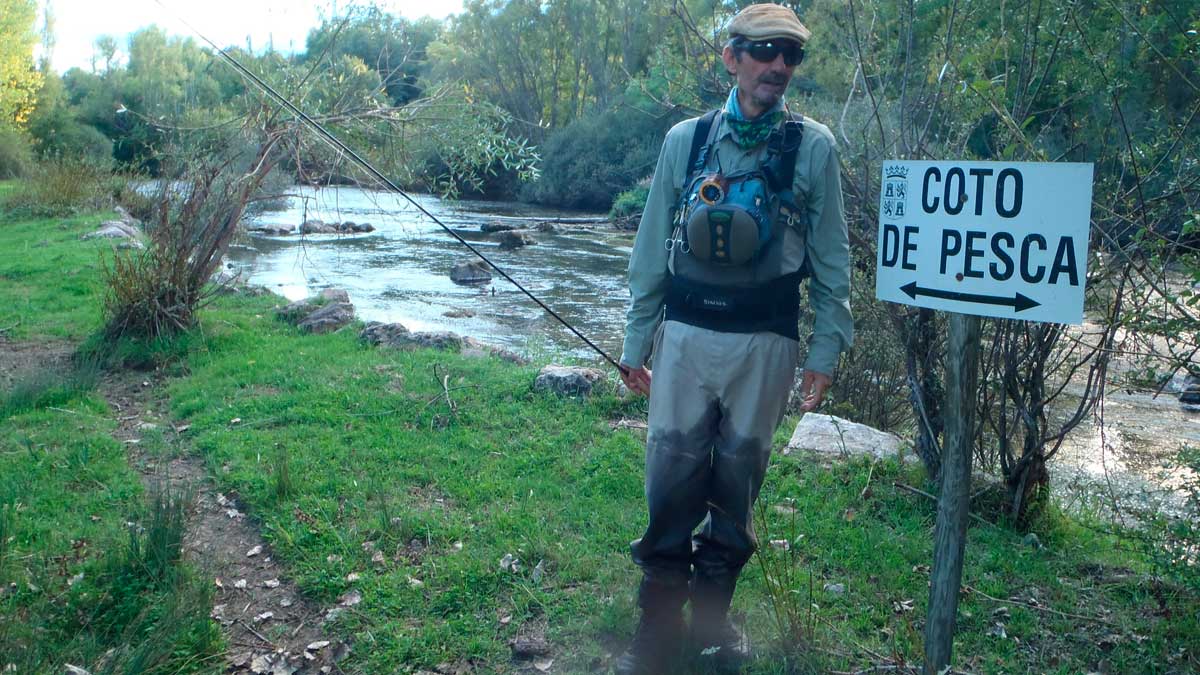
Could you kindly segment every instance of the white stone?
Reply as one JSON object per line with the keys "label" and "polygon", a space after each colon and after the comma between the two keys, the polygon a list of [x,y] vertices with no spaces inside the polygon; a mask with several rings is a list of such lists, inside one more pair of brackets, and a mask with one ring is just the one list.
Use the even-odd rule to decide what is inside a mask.
{"label": "white stone", "polygon": [[606,374],[600,369],[580,367],[552,365],[546,365],[539,373],[534,383],[533,390],[542,391],[549,391],[562,395],[578,395],[585,396],[591,393],[594,384],[604,379]]}
{"label": "white stone", "polygon": [[784,454],[800,450],[831,456],[873,456],[881,458],[898,455],[902,444],[900,437],[874,428],[830,415],[806,413],[798,423],[785,449]]}

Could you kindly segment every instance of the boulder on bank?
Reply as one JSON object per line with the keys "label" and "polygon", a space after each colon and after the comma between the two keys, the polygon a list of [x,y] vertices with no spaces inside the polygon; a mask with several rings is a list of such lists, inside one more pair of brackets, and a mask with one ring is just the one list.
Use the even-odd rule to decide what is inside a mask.
{"label": "boulder on bank", "polygon": [[210,283],[222,288],[223,291],[228,292],[234,291],[234,287],[239,284],[242,280],[240,272],[233,270],[226,264],[213,273],[210,279]]}
{"label": "boulder on bank", "polygon": [[497,346],[485,344],[471,337],[464,337],[461,353],[466,356],[479,357],[493,356],[505,361],[519,365],[528,365],[529,360],[517,353]]}
{"label": "boulder on bank", "polygon": [[499,221],[491,221],[481,225],[481,232],[486,233],[497,233],[507,231],[516,230],[519,226],[515,224],[506,223]]}
{"label": "boulder on bank", "polygon": [[469,285],[486,283],[492,280],[491,266],[481,260],[474,259],[458,263],[451,269],[450,276],[451,281],[458,284]]}
{"label": "boulder on bank", "polygon": [[593,368],[546,365],[539,373],[533,385],[534,391],[548,391],[561,395],[573,395],[586,396],[590,394],[595,384],[605,378],[604,372],[598,369]]}
{"label": "boulder on bank", "polygon": [[798,423],[783,453],[788,454],[794,451],[807,451],[830,457],[848,456],[852,457],[871,456],[882,458],[899,455],[902,444],[900,437],[874,428],[830,415],[806,413]]}
{"label": "boulder on bank", "polygon": [[1200,378],[1194,374],[1188,373],[1184,379],[1182,385],[1179,389],[1179,400],[1182,404],[1189,405],[1195,405],[1200,404]]}
{"label": "boulder on bank", "polygon": [[464,342],[463,338],[455,333],[443,331],[427,332],[411,332],[400,323],[390,323],[370,322],[360,334],[361,341],[375,346],[400,349],[431,348],[457,352],[462,349]]}
{"label": "boulder on bank", "polygon": [[497,239],[501,248],[510,249],[514,249],[538,243],[529,230],[508,230],[498,233]]}
{"label": "boulder on bank", "polygon": [[348,293],[342,289],[331,288],[323,290],[318,296],[302,299],[277,310],[276,317],[309,332],[321,333],[334,331],[354,321],[354,307],[349,301]]}
{"label": "boulder on bank", "polygon": [[116,205],[113,210],[117,213],[120,220],[125,223],[139,229],[142,227],[142,222],[137,218],[131,215],[122,205]]}
{"label": "boulder on bank", "polygon": [[360,334],[360,340],[374,346],[399,349],[427,348],[458,352],[466,356],[479,357],[493,356],[520,365],[526,365],[528,361],[516,353],[484,343],[472,338],[445,331],[417,332],[410,331],[400,323],[390,323],[370,322]]}
{"label": "boulder on bank", "polygon": [[641,213],[631,214],[631,215],[615,217],[612,221],[612,224],[615,229],[623,231],[637,231],[639,227],[641,218]]}
{"label": "boulder on bank", "polygon": [[103,238],[108,239],[125,239],[138,242],[140,244],[144,236],[141,230],[133,223],[120,220],[112,220],[101,223],[97,230],[87,234],[83,235],[83,239]]}
{"label": "boulder on bank", "polygon": [[369,322],[359,335],[361,341],[374,346],[395,347],[403,347],[410,344],[409,337],[412,333],[400,323]]}
{"label": "boulder on bank", "polygon": [[335,331],[351,323],[355,317],[355,309],[351,303],[336,302],[321,306],[297,324],[297,327],[306,332],[315,333],[326,333]]}

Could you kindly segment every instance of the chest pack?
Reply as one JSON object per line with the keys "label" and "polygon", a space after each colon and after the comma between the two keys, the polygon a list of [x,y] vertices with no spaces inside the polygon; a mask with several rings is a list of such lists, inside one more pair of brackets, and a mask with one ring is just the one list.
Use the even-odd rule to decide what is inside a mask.
{"label": "chest pack", "polygon": [[752,170],[726,175],[706,169],[716,143],[717,111],[711,111],[697,120],[687,164],[688,171],[674,216],[675,231],[667,243],[674,256],[665,304],[665,319],[722,332],[747,333],[768,331],[798,341],[799,285],[807,273],[807,258],[799,270],[788,269],[782,263],[783,243],[789,239],[786,229],[799,230],[806,217],[792,190],[796,161],[803,131],[802,117],[791,117],[768,135],[766,157]]}
{"label": "chest pack", "polygon": [[699,118],[693,136],[687,165],[688,173],[676,212],[676,224],[679,228],[682,250],[702,261],[716,265],[742,265],[752,262],[775,235],[779,220],[790,221],[797,209],[792,189],[796,159],[803,133],[802,118],[791,117],[767,136],[767,158],[758,168],[727,174],[706,170],[715,141],[717,109]]}

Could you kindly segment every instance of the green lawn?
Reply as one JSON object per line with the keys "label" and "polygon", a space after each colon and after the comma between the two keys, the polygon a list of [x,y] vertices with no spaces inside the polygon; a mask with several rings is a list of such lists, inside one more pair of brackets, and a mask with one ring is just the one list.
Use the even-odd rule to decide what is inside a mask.
{"label": "green lawn", "polygon": [[100,320],[99,273],[105,254],[111,254],[113,247],[111,240],[80,240],[83,235],[94,230],[104,218],[102,214],[60,219],[45,219],[14,221],[0,220],[0,292],[4,301],[0,306],[0,329],[8,329],[7,334],[14,339],[66,339],[78,341],[96,330]]}
{"label": "green lawn", "polygon": [[0,646],[0,670],[22,673],[62,673],[66,664],[92,666],[106,661],[114,672],[178,673],[220,671],[222,646],[219,630],[208,617],[210,598],[207,585],[172,557],[154,555],[171,550],[154,532],[177,537],[180,527],[160,527],[164,510],[148,505],[140,477],[129,465],[125,448],[111,436],[115,414],[97,395],[85,391],[95,380],[79,373],[39,374],[19,379],[14,391],[0,393]]}
{"label": "green lawn", "polygon": [[[226,296],[205,312],[167,389],[176,422],[189,425],[184,446],[204,458],[220,490],[237,493],[306,595],[329,605],[351,588],[362,593],[362,604],[336,618],[329,631],[354,643],[345,672],[403,672],[453,664],[487,672],[528,672],[531,664],[512,661],[508,642],[517,635],[544,634],[553,648],[553,672],[602,672],[633,628],[636,573],[626,549],[644,525],[640,433],[612,425],[619,418],[645,419],[645,400],[621,401],[607,388],[585,401],[532,392],[535,368],[435,351],[399,352],[363,346],[352,329],[326,336],[306,336],[272,318],[276,297]],[[767,545],[767,558],[750,563],[736,601],[764,655],[747,672],[788,672],[785,654],[796,669],[852,671],[887,662],[919,663],[934,515],[933,503],[893,487],[896,481],[927,488],[918,472],[893,463],[822,466],[809,458],[779,455],[760,500],[767,515],[762,540],[788,540],[788,552]],[[975,673],[1186,672],[1200,660],[1200,603],[1192,593],[1148,578],[1138,557],[1061,514],[1050,514],[1037,527],[1043,549],[1024,545],[1018,532],[972,523],[963,583],[978,591],[963,594],[955,655],[959,667]],[[99,324],[95,303],[97,245],[77,241],[88,220],[61,229],[57,222],[0,224],[0,244],[26,253],[0,263],[0,273],[20,284],[0,283],[0,327],[17,319],[21,336],[84,337]],[[79,424],[44,406],[4,421],[6,476],[36,476],[39,457],[23,439],[37,433],[69,434]],[[100,527],[79,514],[123,512],[136,489],[122,492],[113,477],[79,484],[112,503],[76,505],[83,495],[47,500],[37,513],[16,510],[18,526],[33,532],[54,517],[85,527]],[[120,450],[103,440],[112,414],[83,392],[70,404],[101,420],[85,428],[97,449],[84,462],[73,439],[60,440],[63,466],[98,463],[120,473]],[[797,654],[794,635],[780,642],[762,573],[764,561],[788,584],[782,597],[795,605],[811,631],[808,648]],[[57,560],[66,540],[101,536],[66,530],[58,536],[20,536],[21,552],[5,559]],[[52,609],[22,592],[10,601],[23,616]],[[11,494],[29,494],[23,478],[10,478]],[[65,269],[79,270],[67,283],[48,283]]]}

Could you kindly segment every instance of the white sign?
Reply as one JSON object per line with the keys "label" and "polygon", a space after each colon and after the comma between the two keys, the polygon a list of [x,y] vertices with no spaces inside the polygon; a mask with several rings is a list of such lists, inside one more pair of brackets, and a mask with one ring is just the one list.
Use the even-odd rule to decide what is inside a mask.
{"label": "white sign", "polygon": [[882,166],[877,266],[877,297],[882,300],[967,314],[1060,323],[1082,323],[1092,189],[1093,165],[1086,163],[1041,163],[889,161]]}

